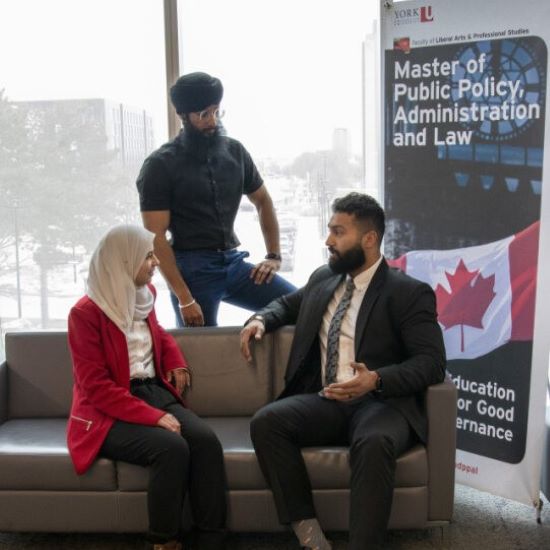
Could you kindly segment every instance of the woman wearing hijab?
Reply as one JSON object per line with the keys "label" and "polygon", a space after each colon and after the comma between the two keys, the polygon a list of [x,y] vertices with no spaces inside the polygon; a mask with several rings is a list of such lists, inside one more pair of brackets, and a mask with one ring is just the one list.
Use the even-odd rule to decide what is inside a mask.
{"label": "woman wearing hijab", "polygon": [[68,333],[74,373],[73,401],[68,426],[68,446],[77,474],[85,473],[96,457],[100,456],[150,467],[148,491],[149,537],[156,550],[178,550],[182,548],[178,541],[184,497],[189,492],[195,523],[200,531],[199,548],[220,548],[225,520],[225,488],[223,457],[220,443],[212,430],[184,405],[180,395],[190,381],[189,368],[175,341],[159,325],[154,312],[155,291],[150,283],[158,261],[153,252],[154,234],[138,226],[118,226],[109,231],[100,242],[91,259],[86,294],[70,311]]}

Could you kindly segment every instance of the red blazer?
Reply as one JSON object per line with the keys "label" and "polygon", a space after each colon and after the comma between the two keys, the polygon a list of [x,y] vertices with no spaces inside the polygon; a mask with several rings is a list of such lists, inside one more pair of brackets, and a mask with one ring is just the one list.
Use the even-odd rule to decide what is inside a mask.
{"label": "red blazer", "polygon": [[[130,393],[129,356],[125,335],[90,298],[84,295],[70,311],[68,323],[68,340],[72,357],[74,378],[72,407],[67,429],[67,443],[76,472],[81,475],[88,469],[96,457],[108,432],[115,420],[154,426],[166,411],[154,408]],[[171,392],[181,401],[176,389],[167,381],[166,375],[171,370],[188,366],[173,338],[159,325],[153,308],[147,319],[153,340],[155,372]]]}

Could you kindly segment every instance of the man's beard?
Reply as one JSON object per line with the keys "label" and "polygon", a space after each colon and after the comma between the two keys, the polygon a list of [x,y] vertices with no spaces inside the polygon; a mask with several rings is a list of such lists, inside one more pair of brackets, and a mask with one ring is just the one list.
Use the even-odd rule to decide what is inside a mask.
{"label": "man's beard", "polygon": [[219,120],[214,130],[209,134],[197,129],[188,121],[184,123],[184,130],[179,138],[184,145],[196,156],[201,159],[206,160],[208,157],[210,151],[215,150],[222,146],[222,136],[226,135],[225,129]]}
{"label": "man's beard", "polygon": [[207,132],[198,129],[191,123],[187,121],[184,125],[186,139],[190,143],[197,146],[214,144],[218,140],[220,136],[227,135],[224,127],[220,121],[218,121],[214,129]]}
{"label": "man's beard", "polygon": [[359,244],[357,244],[343,253],[339,253],[333,249],[329,248],[332,253],[329,259],[329,266],[333,272],[338,274],[349,273],[363,266],[366,260],[364,252],[362,248]]}

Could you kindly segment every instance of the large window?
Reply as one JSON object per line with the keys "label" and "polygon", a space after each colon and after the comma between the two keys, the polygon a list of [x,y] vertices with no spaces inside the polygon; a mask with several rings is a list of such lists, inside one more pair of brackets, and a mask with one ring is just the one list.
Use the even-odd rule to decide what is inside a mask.
{"label": "large window", "polygon": [[[305,283],[313,268],[324,262],[326,226],[330,203],[334,197],[355,189],[376,192],[377,183],[371,175],[376,173],[371,163],[365,168],[363,149],[365,143],[364,104],[366,99],[370,124],[366,131],[374,132],[374,40],[373,27],[378,3],[361,0],[332,1],[300,0],[257,1],[253,0],[178,0],[180,60],[180,73],[203,70],[221,78],[225,89],[223,104],[226,111],[224,122],[229,135],[240,140],[251,153],[276,204],[280,224],[283,259],[282,274],[298,285]],[[260,260],[265,253],[257,219],[245,198],[237,220],[236,231],[244,247],[250,251],[253,260]],[[250,315],[226,305],[220,310],[221,319],[237,325]]]}
{"label": "large window", "polygon": [[[0,337],[7,330],[64,329],[69,308],[84,292],[89,255],[108,226],[123,222],[140,223],[135,177],[146,155],[167,140],[165,48],[163,4],[160,0],[26,0],[0,1],[0,225]],[[334,197],[352,189],[374,190],[377,184],[364,161],[365,130],[374,126],[364,123],[364,103],[374,88],[372,61],[365,74],[365,52],[373,52],[372,20],[378,3],[361,0],[331,1],[179,0],[179,73],[201,70],[220,76],[225,86],[225,124],[229,134],[243,142],[255,160],[276,203],[280,223],[284,275],[297,284],[304,284],[312,268],[324,261],[324,244],[329,204]],[[244,199],[235,230],[254,261],[266,254],[254,208]],[[159,275],[157,310],[164,326],[174,326],[165,283]],[[240,324],[249,314],[229,306],[221,308],[219,324]]]}
{"label": "large window", "polygon": [[167,138],[166,117],[163,3],[146,0],[65,0],[34,1],[4,0],[0,3],[0,224],[0,357],[4,331],[8,330],[65,328],[69,308],[84,291],[84,278],[90,253],[107,227],[126,221],[140,222],[135,177],[144,157]]}

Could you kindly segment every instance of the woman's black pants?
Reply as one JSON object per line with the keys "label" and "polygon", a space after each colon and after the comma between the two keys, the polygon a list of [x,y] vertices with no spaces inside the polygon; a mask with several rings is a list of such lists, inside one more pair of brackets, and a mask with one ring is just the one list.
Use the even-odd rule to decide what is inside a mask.
{"label": "woman's black pants", "polygon": [[181,425],[181,435],[159,427],[115,421],[104,442],[100,452],[100,456],[150,467],[148,491],[149,537],[152,542],[161,543],[177,538],[180,534],[182,511],[185,496],[189,492],[194,523],[202,531],[219,531],[224,530],[226,515],[225,479],[222,449],[218,438],[209,426],[190,410],[183,407],[161,383],[153,379],[144,382],[134,380],[131,385],[131,393],[154,407],[170,413],[177,418]]}

